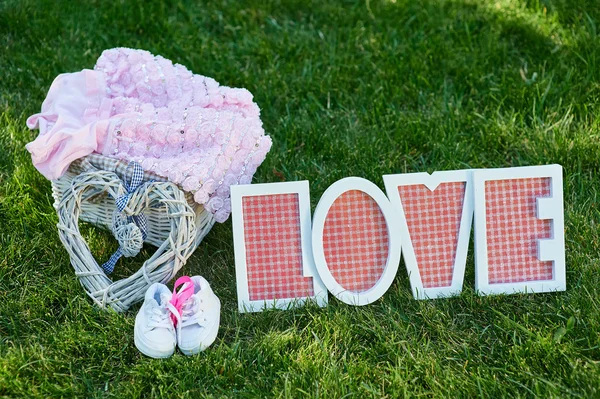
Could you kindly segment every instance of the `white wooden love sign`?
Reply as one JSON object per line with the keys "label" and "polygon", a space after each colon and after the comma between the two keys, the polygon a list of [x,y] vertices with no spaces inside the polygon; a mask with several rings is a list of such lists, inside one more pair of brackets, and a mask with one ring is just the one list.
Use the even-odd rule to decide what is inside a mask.
{"label": "white wooden love sign", "polygon": [[234,244],[239,311],[259,311],[270,307],[285,308],[301,304],[310,299],[322,306],[327,304],[327,290],[344,303],[356,305],[369,304],[382,296],[394,281],[402,253],[415,299],[426,299],[459,295],[462,289],[472,224],[474,219],[474,230],[476,291],[482,295],[503,293],[560,291],[566,289],[562,171],[561,165],[467,170],[387,175],[383,176],[387,195],[370,181],[355,177],[345,178],[333,184],[321,197],[311,222],[309,186],[308,181],[231,186]]}

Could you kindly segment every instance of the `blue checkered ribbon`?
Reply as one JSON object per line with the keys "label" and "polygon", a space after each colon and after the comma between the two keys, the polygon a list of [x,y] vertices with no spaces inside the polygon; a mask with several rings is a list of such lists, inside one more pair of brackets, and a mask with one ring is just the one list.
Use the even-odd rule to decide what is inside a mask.
{"label": "blue checkered ribbon", "polygon": [[[123,212],[134,192],[142,185],[144,174],[143,169],[139,163],[131,161],[129,164],[125,173],[123,183],[126,190],[126,194],[120,196],[115,199],[116,206],[119,212]],[[140,213],[139,215],[127,216],[127,223],[135,223],[141,231],[143,240],[145,240],[147,236],[147,220],[144,214]],[[101,266],[104,271],[108,274],[112,273],[117,262],[123,254],[121,246],[119,247],[106,263]],[[129,183],[127,181],[127,176],[130,168],[133,168],[133,172]]]}

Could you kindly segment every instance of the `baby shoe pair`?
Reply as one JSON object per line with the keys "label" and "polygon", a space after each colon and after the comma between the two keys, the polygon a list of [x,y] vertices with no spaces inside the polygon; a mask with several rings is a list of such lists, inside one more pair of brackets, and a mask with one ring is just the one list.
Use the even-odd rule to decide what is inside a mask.
{"label": "baby shoe pair", "polygon": [[[134,341],[136,346],[143,354],[155,358],[167,358],[173,354],[177,345],[185,355],[192,355],[204,350],[214,342],[218,332],[220,320],[220,301],[213,292],[208,282],[201,276],[185,277],[180,278],[176,281],[172,294],[165,284],[155,283],[149,287],[146,293],[144,303],[136,316],[134,332]],[[180,292],[175,291],[178,286],[182,286]]]}

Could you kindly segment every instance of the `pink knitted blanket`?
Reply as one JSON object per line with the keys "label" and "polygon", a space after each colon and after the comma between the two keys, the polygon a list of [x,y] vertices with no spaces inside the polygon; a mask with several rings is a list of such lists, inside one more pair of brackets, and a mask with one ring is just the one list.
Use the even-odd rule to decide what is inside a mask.
{"label": "pink knitted blanket", "polygon": [[194,199],[215,215],[217,221],[222,222],[227,219],[231,210],[229,187],[234,184],[249,184],[257,168],[263,161],[272,144],[270,137],[265,135],[259,115],[260,111],[247,90],[222,86],[212,78],[194,74],[183,66],[142,50],[117,48],[104,51],[93,70],[62,74],[55,79],[43,104],[41,112],[28,118],[27,126],[40,129],[39,136],[26,146],[37,169],[49,179],[56,179],[63,175],[72,161],[94,152],[122,160],[139,162],[144,169],[165,177],[185,190],[194,193]]}

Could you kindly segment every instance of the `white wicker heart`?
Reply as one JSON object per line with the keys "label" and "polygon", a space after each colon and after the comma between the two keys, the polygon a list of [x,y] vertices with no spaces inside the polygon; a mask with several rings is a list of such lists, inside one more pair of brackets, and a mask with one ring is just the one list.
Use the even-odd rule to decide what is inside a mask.
{"label": "white wicker heart", "polygon": [[132,194],[123,213],[127,216],[137,215],[144,211],[148,222],[148,234],[145,241],[159,248],[131,277],[112,282],[92,255],[89,247],[81,235],[78,223],[80,219],[101,227],[111,229],[116,208],[114,199],[125,193],[124,181],[127,164],[116,159],[94,154],[73,163],[63,177],[52,182],[55,205],[59,220],[58,226],[60,238],[68,252],[76,274],[89,296],[101,307],[110,307],[117,311],[125,311],[133,304],[143,299],[146,289],[155,282],[166,282],[172,279],[191,255],[214,224],[214,217],[177,186],[154,174],[144,172],[143,184]]}

